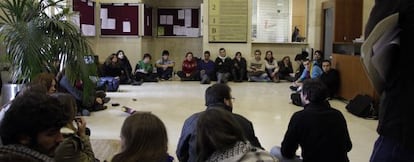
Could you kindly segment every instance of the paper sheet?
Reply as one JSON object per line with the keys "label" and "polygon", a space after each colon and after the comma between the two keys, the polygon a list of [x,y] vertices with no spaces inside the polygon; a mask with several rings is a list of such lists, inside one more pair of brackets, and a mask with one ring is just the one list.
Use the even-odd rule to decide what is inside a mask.
{"label": "paper sheet", "polygon": [[131,23],[128,21],[123,21],[123,30],[124,34],[126,32],[131,32]]}
{"label": "paper sheet", "polygon": [[107,25],[108,29],[110,29],[115,30],[116,28],[116,19],[112,18],[108,19],[107,18],[107,23],[108,27]]}
{"label": "paper sheet", "polygon": [[77,14],[73,14],[72,17],[72,22],[78,27],[80,27],[80,17],[79,13],[75,13]]}
{"label": "paper sheet", "polygon": [[83,24],[81,25],[82,35],[87,36],[95,36],[96,30],[95,31],[95,26],[93,25]]}
{"label": "paper sheet", "polygon": [[185,27],[184,26],[174,25],[173,28],[173,34],[179,36],[185,35],[185,31],[184,33]]}
{"label": "paper sheet", "polygon": [[167,16],[165,15],[160,15],[160,25],[164,25],[167,24]]}
{"label": "paper sheet", "polygon": [[185,35],[189,37],[199,37],[199,32],[200,32],[199,28],[187,28],[185,31]]}
{"label": "paper sheet", "polygon": [[191,9],[185,9],[185,27],[191,27],[192,21],[191,23],[192,19],[192,14]]}
{"label": "paper sheet", "polygon": [[169,25],[173,25],[173,16],[172,15],[168,15],[167,18],[166,24]]}
{"label": "paper sheet", "polygon": [[185,18],[184,10],[178,10],[178,19],[180,19],[180,20]]}
{"label": "paper sheet", "polygon": [[158,35],[159,36],[163,36],[164,34],[164,27],[160,26],[159,26],[157,31]]}
{"label": "paper sheet", "polygon": [[88,6],[93,6],[93,2],[92,1],[88,1],[87,5],[88,3]]}
{"label": "paper sheet", "polygon": [[108,9],[106,8],[101,8],[100,13],[100,18],[103,19],[107,19],[108,17]]}

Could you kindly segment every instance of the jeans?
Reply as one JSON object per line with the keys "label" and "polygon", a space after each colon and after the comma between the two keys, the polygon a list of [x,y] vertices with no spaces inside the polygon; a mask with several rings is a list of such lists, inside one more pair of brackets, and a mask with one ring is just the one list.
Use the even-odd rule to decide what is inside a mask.
{"label": "jeans", "polygon": [[279,146],[275,146],[271,149],[270,154],[278,159],[279,159],[280,162],[303,162],[301,161],[303,160],[298,157],[292,159],[288,159],[284,157],[283,156],[281,153],[281,148]]}
{"label": "jeans", "polygon": [[223,73],[217,72],[217,82],[220,83],[227,83],[229,79],[231,74],[227,72],[225,73]]}
{"label": "jeans", "polygon": [[410,150],[402,147],[401,143],[398,143],[400,142],[394,140],[394,139],[383,136],[379,136],[374,145],[373,153],[372,154],[370,160],[370,162],[413,162],[414,160],[414,150]]}

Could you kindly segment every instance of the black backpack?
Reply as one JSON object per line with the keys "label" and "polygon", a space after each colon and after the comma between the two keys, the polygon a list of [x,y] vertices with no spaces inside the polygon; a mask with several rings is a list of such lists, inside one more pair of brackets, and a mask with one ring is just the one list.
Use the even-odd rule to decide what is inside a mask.
{"label": "black backpack", "polygon": [[375,109],[372,97],[365,95],[358,94],[352,99],[349,102],[346,106],[346,109],[351,113],[359,117],[368,118],[377,119],[378,112]]}

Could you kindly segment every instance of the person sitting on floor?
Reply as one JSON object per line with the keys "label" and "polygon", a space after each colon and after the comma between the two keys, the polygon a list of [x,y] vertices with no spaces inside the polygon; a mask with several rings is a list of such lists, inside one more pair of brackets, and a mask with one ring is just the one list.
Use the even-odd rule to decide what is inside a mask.
{"label": "person sitting on floor", "polygon": [[276,83],[280,82],[279,73],[279,68],[278,64],[276,60],[273,56],[273,52],[269,50],[270,51],[266,51],[265,60],[265,70],[268,76],[272,81]]}
{"label": "person sitting on floor", "polygon": [[233,78],[234,82],[243,82],[244,78],[246,77],[247,67],[247,62],[245,58],[243,57],[241,52],[236,52],[235,57],[233,59],[233,65],[232,70]]}
{"label": "person sitting on floor", "polygon": [[116,54],[117,54],[118,60],[120,64],[120,65],[124,72],[123,75],[125,75],[127,79],[127,82],[124,83],[131,83],[132,81],[132,67],[129,61],[129,60],[125,54],[123,50],[119,50]]}
{"label": "person sitting on floor", "polygon": [[125,71],[122,68],[118,58],[116,54],[112,54],[107,58],[102,66],[103,66],[102,71],[102,77],[112,77],[117,80],[121,83],[125,83],[124,84],[128,82],[128,78]]}
{"label": "person sitting on floor", "polygon": [[336,95],[339,89],[340,83],[340,79],[338,70],[331,68],[331,62],[328,60],[323,60],[322,63],[323,74],[320,77],[321,81],[327,86],[329,93],[329,97],[332,98]]}
{"label": "person sitting on floor", "polygon": [[248,73],[247,71],[249,81],[256,82],[266,82],[270,81],[270,80],[265,70],[265,61],[261,59],[261,51],[257,49],[254,53],[254,59],[251,60],[248,65],[247,69]]}
{"label": "person sitting on floor", "polygon": [[322,75],[323,72],[321,68],[317,65],[316,66],[316,62],[312,62],[311,64],[311,61],[307,59],[306,58],[303,62],[303,64],[305,68],[302,73],[300,77],[294,82],[293,83],[290,87],[291,90],[295,91],[299,90],[297,89],[302,86],[302,82],[307,79],[311,79],[318,78]]}
{"label": "person sitting on floor", "polygon": [[284,80],[290,81],[291,82],[295,81],[294,75],[296,75],[293,72],[293,67],[289,56],[284,56],[282,60],[278,62],[279,70],[279,79]]}
{"label": "person sitting on floor", "polygon": [[112,162],[172,162],[173,158],[167,154],[168,148],[168,138],[166,129],[164,123],[155,115],[150,112],[136,112],[129,116],[125,119],[121,128],[121,152],[117,154],[112,158]]}
{"label": "person sitting on floor", "polygon": [[162,80],[168,80],[172,79],[173,72],[173,68],[175,64],[175,62],[169,59],[169,55],[170,55],[168,51],[166,50],[165,49],[162,53],[162,55],[161,59],[157,60],[157,61],[155,65],[157,69],[157,73],[159,78]]}
{"label": "person sitting on floor", "polygon": [[282,161],[293,161],[291,162],[302,161],[296,156],[296,152],[299,146],[301,147],[303,161],[322,162],[329,162],[333,161],[338,162],[349,162],[347,154],[352,149],[352,144],[347,127],[346,121],[341,112],[331,107],[327,101],[328,91],[325,85],[318,79],[310,79],[305,81],[304,80],[302,91],[299,93],[304,106],[303,110],[294,113],[291,118],[281,146],[282,147],[276,146],[272,148],[271,153],[273,155]]}
{"label": "person sitting on floor", "polygon": [[215,66],[214,62],[211,60],[210,59],[210,51],[205,51],[204,54],[204,58],[199,60],[198,63],[198,67],[197,65],[199,72],[200,70],[200,79],[201,79],[200,83],[203,84],[210,84],[211,80],[215,77],[215,71],[214,73]]}
{"label": "person sitting on floor", "polygon": [[26,92],[25,93],[17,97],[13,100],[9,109],[6,113],[0,125],[0,135],[2,143],[0,147],[0,161],[8,160],[3,158],[12,156],[20,161],[34,161],[51,162],[56,161],[52,158],[55,156],[55,150],[63,140],[63,137],[60,130],[69,120],[69,118],[64,112],[59,101],[56,99],[44,93]]}
{"label": "person sitting on floor", "polygon": [[226,55],[226,51],[224,48],[220,48],[219,50],[219,54],[215,60],[215,67],[217,82],[220,83],[227,83],[231,77],[231,70],[233,65],[232,60],[231,58]]}
{"label": "person sitting on floor", "polygon": [[135,81],[139,82],[138,83],[138,84],[142,84],[142,82],[157,82],[156,74],[153,73],[153,67],[151,63],[151,56],[149,53],[145,53],[147,54],[144,54],[143,59],[138,62],[135,68]]}
{"label": "person sitting on floor", "polygon": [[197,62],[195,58],[194,57],[192,52],[187,52],[185,56],[185,59],[182,64],[182,71],[178,71],[177,74],[181,79],[183,81],[193,81],[198,79],[197,73],[198,74],[197,66]]}

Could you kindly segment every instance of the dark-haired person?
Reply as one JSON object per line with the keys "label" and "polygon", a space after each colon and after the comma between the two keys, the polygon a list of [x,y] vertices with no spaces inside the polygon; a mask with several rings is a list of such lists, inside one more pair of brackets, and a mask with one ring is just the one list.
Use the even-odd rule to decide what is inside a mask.
{"label": "dark-haired person", "polygon": [[[123,50],[118,50],[116,54],[118,58],[119,63],[121,67],[124,72],[123,74],[127,79],[125,83],[131,83],[132,81],[132,67],[129,60],[125,54]],[[121,83],[123,83],[122,81]]]}
{"label": "dark-haired person", "polygon": [[270,81],[270,79],[266,72],[266,70],[265,66],[266,62],[265,61],[261,59],[261,51],[257,49],[254,53],[254,58],[249,61],[247,69],[248,80],[254,82],[266,82]]}
{"label": "dark-haired person", "polygon": [[125,73],[122,68],[118,58],[116,54],[114,53],[107,57],[103,65],[102,72],[102,76],[105,77],[109,77],[115,79],[116,79],[121,83],[126,83],[128,82],[128,78],[126,74],[125,76]]}
{"label": "dark-haired person", "polygon": [[57,84],[55,75],[51,73],[45,72],[38,74],[33,80],[31,83],[32,84],[38,84],[42,85],[46,87],[48,91],[47,90],[47,94],[52,94],[58,91],[57,90],[56,84]]}
{"label": "dark-haired person", "polygon": [[331,68],[331,62],[328,60],[323,60],[321,65],[322,65],[323,72],[321,76],[320,77],[321,81],[327,86],[329,93],[329,97],[332,98],[336,95],[339,89],[340,83],[339,72],[335,69]]}
{"label": "dark-haired person", "polygon": [[157,69],[157,73],[158,77],[162,80],[168,80],[172,79],[173,72],[173,68],[175,64],[175,62],[169,59],[169,55],[170,55],[168,50],[164,50],[162,53],[162,55],[161,59],[157,60],[155,65]]}
{"label": "dark-haired person", "polygon": [[6,154],[32,159],[29,161],[39,161],[52,162],[55,150],[63,140],[63,137],[60,130],[68,121],[68,117],[64,112],[59,101],[52,97],[42,93],[34,93],[28,92],[15,98],[0,124],[0,136],[3,144],[0,148],[0,157]]}
{"label": "dark-haired person", "polygon": [[200,79],[201,79],[200,83],[203,84],[210,84],[211,80],[213,80],[214,77],[215,79],[215,66],[214,62],[210,59],[210,51],[205,51],[204,54],[204,58],[199,60],[198,63],[198,67],[197,65],[199,72],[200,70]]}
{"label": "dark-haired person", "polygon": [[166,129],[164,123],[155,115],[149,112],[136,112],[125,119],[122,126],[121,131],[121,152],[117,154],[112,158],[112,162],[172,162],[173,158],[167,154],[168,146],[168,138]]}
{"label": "dark-haired person", "polygon": [[235,118],[234,118],[232,113],[223,109],[208,109],[200,114],[197,124],[197,147],[198,161],[215,162],[234,162],[238,161],[242,162],[259,161],[273,162],[277,162],[277,160],[267,152],[264,151],[260,148],[253,146],[245,139],[243,130]]}
{"label": "dark-haired person", "polygon": [[93,162],[96,160],[91,145],[87,131],[86,122],[84,118],[80,117],[75,119],[77,111],[76,101],[75,101],[74,97],[69,94],[63,93],[55,93],[50,96],[57,98],[62,105],[62,108],[67,116],[69,116],[69,121],[61,131],[64,137],[63,141],[57,148],[55,152],[55,160],[59,162]]}
{"label": "dark-haired person", "polygon": [[290,81],[291,82],[295,81],[294,75],[296,75],[293,72],[293,67],[289,56],[286,56],[282,58],[282,60],[278,62],[279,70],[279,74],[278,72],[279,78],[279,79],[284,80]]}
{"label": "dark-haired person", "polygon": [[243,57],[241,52],[236,52],[236,53],[233,59],[233,64],[232,73],[234,82],[242,82],[246,76],[247,70],[247,62],[245,58]]}
{"label": "dark-haired person", "polygon": [[271,153],[273,155],[282,161],[296,159],[297,161],[296,151],[300,145],[301,148],[303,161],[328,162],[334,161],[337,162],[349,162],[347,154],[351,149],[352,145],[348,131],[346,121],[341,112],[331,107],[327,101],[328,91],[325,85],[318,79],[310,79],[304,81],[302,90],[300,94],[304,109],[293,114],[291,118],[281,146],[272,148]]}
{"label": "dark-haired person", "polygon": [[315,65],[318,65],[321,69],[322,67],[322,63],[324,59],[324,53],[320,50],[316,50],[313,55],[313,60],[315,63]]}
{"label": "dark-haired person", "polygon": [[226,51],[224,48],[220,48],[219,50],[219,54],[215,60],[215,69],[218,83],[228,83],[226,82],[230,79],[232,70],[233,62],[232,64],[232,59],[226,55]]}
{"label": "dark-haired person", "polygon": [[270,51],[266,51],[265,58],[265,69],[268,76],[272,81],[276,83],[280,82],[279,73],[279,68],[278,64],[276,60],[273,56],[273,52],[269,50]]}
{"label": "dark-haired person", "polygon": [[139,85],[143,83],[141,82],[156,82],[158,81],[155,74],[153,72],[153,66],[151,63],[152,56],[148,53],[145,53],[143,57],[137,64],[135,68],[135,80],[136,82],[132,84],[137,84]]}
{"label": "dark-haired person", "polygon": [[181,79],[183,81],[193,81],[198,79],[198,74],[197,61],[194,57],[193,53],[191,52],[187,52],[185,56],[185,58],[182,64],[182,71],[178,71],[177,74]]}
{"label": "dark-haired person", "polygon": [[300,77],[294,82],[293,83],[291,87],[290,85],[290,89],[294,91],[297,91],[298,88],[302,86],[303,81],[304,81],[307,79],[312,79],[319,78],[322,74],[323,72],[321,68],[317,65],[316,66],[316,62],[311,62],[310,60],[306,59],[302,61],[305,68],[302,73]]}
{"label": "dark-haired person", "polygon": [[[197,161],[197,157],[198,157],[196,149],[197,145],[196,139],[197,135],[197,123],[201,112],[194,114],[185,120],[177,147],[176,154],[179,161],[184,161],[193,162]],[[233,108],[232,100],[233,98],[231,94],[231,88],[226,84],[215,84],[211,86],[206,89],[205,94],[206,106],[207,106],[206,110],[213,109],[222,109],[227,111],[232,112]],[[255,134],[252,123],[249,120],[242,116],[234,113],[232,115],[241,127],[243,133],[245,137],[253,146],[257,147],[262,148]]]}
{"label": "dark-haired person", "polygon": [[300,77],[303,72],[305,68],[303,64],[303,61],[307,59],[308,55],[308,52],[304,51],[302,51],[302,53],[296,55],[294,59],[295,62],[299,65],[297,69],[296,69],[294,73],[295,73],[295,76],[294,81],[295,81]]}

